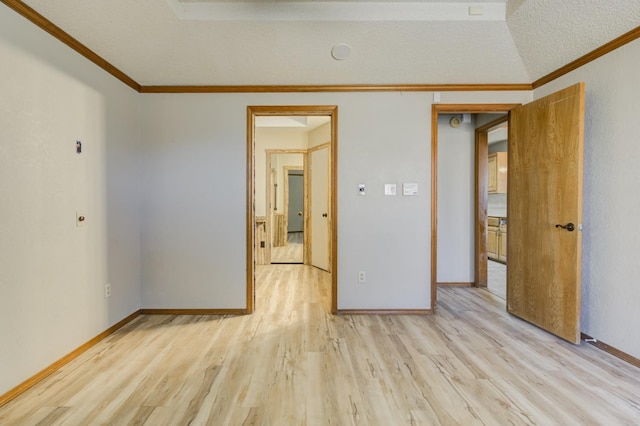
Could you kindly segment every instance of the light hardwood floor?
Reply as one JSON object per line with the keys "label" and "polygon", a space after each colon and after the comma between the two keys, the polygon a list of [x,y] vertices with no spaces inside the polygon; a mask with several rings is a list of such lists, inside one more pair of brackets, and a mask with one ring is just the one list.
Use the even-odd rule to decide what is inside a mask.
{"label": "light hardwood floor", "polygon": [[303,242],[303,232],[295,232],[287,234],[287,245],[278,247],[271,247],[271,263],[303,263],[303,258],[304,254],[303,251],[304,247]]}
{"label": "light hardwood floor", "polygon": [[604,425],[637,424],[640,420],[640,370],[591,346],[573,346],[505,313],[503,301],[486,291],[472,288],[439,288],[437,315],[419,316],[390,315],[330,316],[329,274],[307,266],[295,265],[258,266],[256,313],[246,316],[141,316],[0,410],[0,425],[86,425],[90,424],[133,425],[411,425],[600,424]]}

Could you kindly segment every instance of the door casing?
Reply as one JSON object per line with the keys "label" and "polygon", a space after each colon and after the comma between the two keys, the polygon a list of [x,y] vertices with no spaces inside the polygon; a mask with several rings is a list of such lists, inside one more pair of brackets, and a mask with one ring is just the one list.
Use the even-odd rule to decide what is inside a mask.
{"label": "door casing", "polygon": [[338,143],[337,133],[338,119],[338,109],[337,105],[293,106],[247,106],[247,115],[246,181],[246,313],[252,313],[255,309],[255,256],[254,252],[255,244],[255,117],[260,116],[329,116],[331,120],[331,147],[330,168],[331,194],[330,213],[332,218],[330,231],[331,235],[331,313],[337,313],[337,276],[338,271],[337,242],[338,238],[337,209],[338,211],[336,192],[337,185]]}
{"label": "door casing", "polygon": [[[431,261],[431,311],[436,312],[437,302],[437,213],[438,135],[438,114],[487,113],[491,112],[506,113],[521,104],[432,104],[431,139]],[[484,250],[486,257],[486,225],[479,227],[479,223],[486,223],[487,196],[480,194],[486,192],[486,165],[484,169],[476,167],[475,174],[475,238],[475,272],[474,285],[478,286],[478,275],[479,262],[478,247],[482,242],[483,234],[485,239]],[[479,153],[478,146],[478,139],[476,139],[475,161],[477,167]],[[486,283],[486,262],[484,274]],[[487,151],[485,138],[485,156]]]}
{"label": "door casing", "polygon": [[[273,155],[282,154],[302,154],[303,162],[302,170],[304,171],[304,188],[305,194],[309,194],[308,181],[308,155],[307,150],[295,149],[266,149],[266,170],[269,172],[266,181],[267,213],[265,220],[266,226],[265,230],[269,237],[269,241],[267,245],[266,257],[268,260],[268,264],[271,264],[271,256],[273,236],[273,225],[272,220],[273,206],[271,203],[273,196],[273,177],[270,171],[273,159]],[[305,195],[304,218],[304,225],[303,264],[308,264],[309,254],[309,245],[307,240],[309,234],[307,197]],[[285,201],[281,200],[284,206]]]}
{"label": "door casing", "polygon": [[509,120],[509,115],[507,114],[475,129],[475,187],[474,191],[475,197],[474,242],[475,268],[475,279],[474,283],[476,287],[487,287],[488,282],[487,259],[487,219],[488,197],[487,189],[488,185],[487,178],[488,144],[488,133],[490,129]]}

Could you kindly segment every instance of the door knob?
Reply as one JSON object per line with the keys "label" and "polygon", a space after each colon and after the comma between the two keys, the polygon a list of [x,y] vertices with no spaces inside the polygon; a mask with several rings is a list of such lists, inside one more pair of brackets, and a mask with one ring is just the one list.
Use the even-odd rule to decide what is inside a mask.
{"label": "door knob", "polygon": [[575,225],[572,223],[567,223],[566,225],[556,224],[555,227],[565,229],[570,232],[575,230]]}
{"label": "door knob", "polygon": [[327,213],[323,213],[322,216],[323,217],[328,217],[328,214]]}
{"label": "door knob", "polygon": [[298,211],[297,214],[298,216],[302,216],[303,214],[303,212],[302,211]]}

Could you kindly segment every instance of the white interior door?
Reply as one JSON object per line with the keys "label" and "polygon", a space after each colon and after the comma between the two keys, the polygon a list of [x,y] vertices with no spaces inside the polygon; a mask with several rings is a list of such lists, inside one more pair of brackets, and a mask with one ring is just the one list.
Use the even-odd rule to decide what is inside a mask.
{"label": "white interior door", "polygon": [[330,225],[330,181],[330,147],[312,151],[310,155],[310,194],[311,244],[311,264],[316,267],[328,271],[330,263],[330,239],[329,235]]}

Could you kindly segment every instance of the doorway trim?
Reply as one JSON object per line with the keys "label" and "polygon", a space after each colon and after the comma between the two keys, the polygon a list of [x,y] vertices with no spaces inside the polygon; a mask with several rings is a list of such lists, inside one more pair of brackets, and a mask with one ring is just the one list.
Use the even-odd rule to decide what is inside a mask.
{"label": "doorway trim", "polygon": [[337,221],[337,143],[338,109],[337,105],[309,105],[297,106],[288,105],[284,106],[247,106],[246,183],[246,313],[251,314],[255,309],[255,174],[255,117],[260,116],[329,116],[331,120],[331,150],[330,154],[331,164],[330,174],[331,192],[330,202],[331,220],[330,234],[331,248],[331,313],[337,313],[337,276],[338,272],[337,249],[338,230]]}
{"label": "doorway trim", "polygon": [[[505,113],[522,104],[432,104],[431,137],[431,308],[432,312],[436,312],[437,300],[437,219],[438,149],[438,120],[439,114],[488,113],[492,112]],[[486,189],[486,178],[478,179],[479,174],[486,175],[485,171],[476,167],[475,186],[475,242],[474,247],[478,247],[479,232],[478,225],[480,220],[486,221],[487,197],[479,197],[479,193],[482,188]],[[478,254],[474,256],[476,261],[475,269],[474,286],[478,286]],[[475,161],[478,165],[478,142],[476,138]],[[480,206],[479,202],[484,202],[484,207]]]}
{"label": "doorway trim", "polygon": [[488,136],[489,130],[496,126],[509,121],[509,113],[475,129],[475,186],[474,190],[475,196],[475,224],[474,228],[475,238],[474,248],[475,262],[474,270],[475,280],[475,287],[487,287],[488,281],[487,258],[487,223],[488,195],[487,190],[488,184],[487,179],[488,167],[487,163],[488,159]]}
{"label": "doorway trim", "polygon": [[[271,202],[273,195],[273,176],[271,164],[273,155],[282,154],[300,154],[303,158],[303,164],[301,168],[296,166],[285,166],[284,170],[295,168],[299,170],[303,170],[304,186],[304,217],[303,224],[304,228],[303,259],[303,264],[308,264],[308,246],[310,242],[308,239],[309,232],[308,219],[308,195],[309,191],[308,184],[309,167],[308,160],[308,150],[302,149],[266,149],[266,165],[267,175],[265,192],[267,201],[267,206],[265,220],[265,231],[269,239],[265,256],[268,260],[267,264],[271,264],[271,258],[273,242],[273,235],[272,228],[273,222],[271,216],[273,206]],[[284,186],[282,205],[285,206],[284,195],[288,189]]]}

